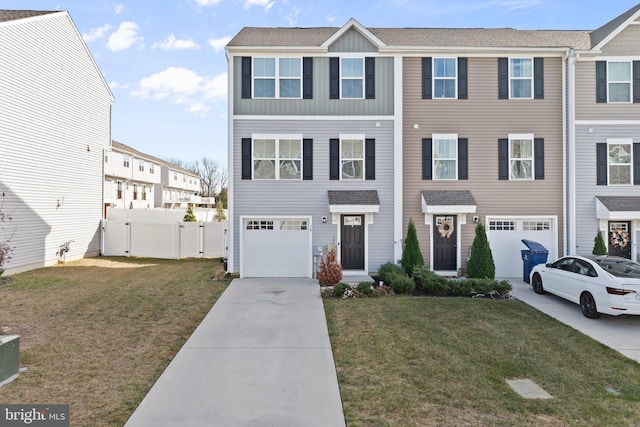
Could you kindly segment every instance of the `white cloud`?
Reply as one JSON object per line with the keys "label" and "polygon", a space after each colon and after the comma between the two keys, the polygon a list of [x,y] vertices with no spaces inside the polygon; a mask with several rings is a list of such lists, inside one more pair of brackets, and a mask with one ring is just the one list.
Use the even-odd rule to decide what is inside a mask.
{"label": "white cloud", "polygon": [[107,45],[107,48],[112,51],[126,50],[135,44],[142,45],[143,37],[138,34],[138,25],[133,22],[127,21],[123,21],[119,26],[117,30],[110,35]]}
{"label": "white cloud", "polygon": [[208,40],[208,44],[214,49],[214,51],[218,52],[222,51],[227,44],[228,44],[231,39],[231,37],[226,36],[228,37],[223,37],[219,38],[211,39]]}
{"label": "white cloud", "polygon": [[181,67],[172,66],[160,72],[144,78],[140,81],[137,89],[130,93],[134,96],[143,99],[153,99],[184,106],[185,111],[204,117],[210,109],[212,103],[225,99],[227,95],[227,74],[208,76],[200,76],[195,71]]}
{"label": "white cloud", "polygon": [[117,81],[112,81],[108,83],[108,84],[111,90],[120,89],[125,89],[129,87],[130,86],[129,84],[121,83]]}
{"label": "white cloud", "polygon": [[300,8],[293,8],[287,16],[286,16],[289,26],[293,26],[297,25],[297,17],[300,12]]}
{"label": "white cloud", "polygon": [[250,8],[254,6],[262,7],[266,11],[270,10],[275,3],[275,1],[269,0],[244,0],[245,2],[245,8]]}
{"label": "white cloud", "polygon": [[106,24],[100,27],[90,29],[88,33],[83,33],[82,36],[85,42],[90,42],[101,38],[105,36],[108,31],[112,28],[110,24]]}
{"label": "white cloud", "polygon": [[115,3],[113,4],[114,8],[114,12],[116,16],[117,15],[121,13],[124,8],[124,5],[119,3]]}
{"label": "white cloud", "polygon": [[199,49],[200,47],[195,41],[188,39],[176,39],[175,34],[170,34],[165,40],[153,43],[152,50],[157,48],[167,50],[173,49],[182,50],[186,50],[190,49],[195,50]]}
{"label": "white cloud", "polygon": [[223,0],[196,0],[197,4],[201,6],[214,6],[219,4]]}

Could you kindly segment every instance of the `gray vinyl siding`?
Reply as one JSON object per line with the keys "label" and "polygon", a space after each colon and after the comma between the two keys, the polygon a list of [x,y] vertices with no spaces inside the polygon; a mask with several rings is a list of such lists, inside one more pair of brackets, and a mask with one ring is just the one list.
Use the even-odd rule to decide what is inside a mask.
{"label": "gray vinyl siding", "polygon": [[[424,225],[425,217],[422,212],[420,192],[424,190],[471,190],[477,204],[477,213],[468,215],[466,225],[461,226],[463,268],[475,234],[475,226],[471,217],[477,215],[483,220],[488,215],[556,215],[558,219],[558,251],[562,254],[562,175],[563,171],[562,84],[562,58],[548,58],[544,59],[544,100],[498,100],[497,58],[468,57],[468,100],[421,99],[421,58],[404,58],[403,115],[403,229],[405,234],[409,218],[413,218],[417,226],[419,242],[425,260],[429,260],[430,227]],[[498,179],[498,138],[507,138],[510,133],[533,133],[535,138],[544,138],[545,162],[545,180],[517,181],[502,181]],[[435,133],[457,133],[459,138],[468,138],[468,180],[448,181],[422,180],[422,139],[431,137]]]}
{"label": "gray vinyl siding", "polygon": [[596,143],[605,143],[608,138],[632,138],[635,143],[640,143],[640,125],[578,125],[576,129],[576,242],[575,253],[581,255],[591,254],[599,224],[596,215],[595,196],[640,196],[640,186],[627,185],[611,186],[596,185]]}
{"label": "gray vinyl siding", "polygon": [[0,26],[0,44],[3,48],[0,70],[0,166],[0,191],[6,194],[2,210],[12,215],[12,220],[1,224],[0,241],[10,237],[14,251],[12,260],[6,265],[8,274],[56,263],[60,245],[71,240],[70,250],[66,255],[67,260],[100,253],[100,223],[102,216],[103,150],[110,145],[110,119],[111,95],[68,15],[60,12],[43,18],[18,21]]}
{"label": "gray vinyl siding", "polygon": [[[367,249],[370,271],[376,271],[380,264],[393,260],[394,241],[393,232],[393,121],[336,121],[236,120],[234,124],[233,159],[233,174],[234,190],[232,194],[234,206],[234,260],[233,271],[239,271],[240,259],[239,231],[242,226],[239,220],[240,215],[291,215],[312,216],[313,246],[326,245],[337,239],[337,225],[332,224],[328,203],[327,190],[377,190],[380,201],[380,211],[373,214],[374,222],[368,225],[368,245]],[[251,133],[274,133],[302,134],[304,138],[313,138],[313,180],[295,181],[241,180],[241,139],[251,137]],[[376,180],[348,181],[333,181],[329,179],[329,138],[338,138],[340,133],[365,134],[366,138],[375,138],[376,162]],[[322,216],[328,216],[327,224],[322,223]]]}
{"label": "gray vinyl siding", "polygon": [[575,93],[576,101],[576,120],[637,120],[640,116],[640,103],[596,103],[596,66],[594,61],[580,61],[576,63]]}
{"label": "gray vinyl siding", "polygon": [[344,34],[329,47],[329,52],[360,52],[358,53],[367,52],[376,52],[378,51],[377,47],[372,44],[357,31],[352,28]]}
{"label": "gray vinyl siding", "polygon": [[313,99],[242,99],[241,94],[241,57],[233,57],[233,64],[234,86],[233,90],[234,104],[234,115],[302,115],[306,116],[349,115],[392,115],[394,111],[394,91],[393,87],[394,77],[394,58],[376,58],[375,99],[361,99],[355,100],[329,99],[329,57],[315,57],[313,63]]}
{"label": "gray vinyl siding", "polygon": [[629,25],[624,30],[602,48],[602,55],[607,56],[623,56],[627,57],[632,56],[640,56],[640,45],[637,40],[640,40],[640,26],[636,20],[636,25]]}

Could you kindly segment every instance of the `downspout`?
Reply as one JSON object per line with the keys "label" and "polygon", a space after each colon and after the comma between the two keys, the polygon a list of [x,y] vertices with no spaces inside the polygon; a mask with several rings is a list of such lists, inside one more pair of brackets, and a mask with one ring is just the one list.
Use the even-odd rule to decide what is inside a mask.
{"label": "downspout", "polygon": [[567,122],[567,100],[568,96],[567,91],[567,82],[568,78],[567,71],[567,64],[571,55],[571,48],[566,53],[562,65],[562,96],[563,100],[562,105],[562,127],[563,129],[562,166],[563,208],[563,256],[567,256],[567,248],[568,244],[567,239],[568,232],[567,231],[567,205],[567,172],[566,168],[567,162],[567,141],[568,137]]}
{"label": "downspout", "polygon": [[404,94],[403,85],[403,57],[395,54],[394,59],[394,162],[394,258],[394,262],[401,259],[402,255],[403,216],[403,155],[404,146],[403,133],[403,98]]}
{"label": "downspout", "polygon": [[575,65],[579,57],[578,53],[571,49],[568,63],[569,67],[568,74],[569,78],[568,87],[569,91],[568,108],[569,108],[568,115],[569,122],[568,131],[568,177],[569,181],[568,186],[568,198],[569,222],[567,254],[575,254],[576,248],[576,217],[575,213],[576,207],[576,198],[575,194],[576,188],[576,181],[575,176],[576,172],[575,155],[576,148],[575,133]]}
{"label": "downspout", "polygon": [[234,57],[229,55],[229,51],[225,49],[225,54],[228,64],[228,133],[228,169],[227,196],[227,208],[228,212],[226,238],[227,238],[226,245],[226,271],[229,273],[235,272],[234,253],[235,234],[234,220],[235,218],[233,190],[234,186],[234,146],[233,142],[234,138],[234,117],[233,113],[234,109],[233,104],[233,61]]}

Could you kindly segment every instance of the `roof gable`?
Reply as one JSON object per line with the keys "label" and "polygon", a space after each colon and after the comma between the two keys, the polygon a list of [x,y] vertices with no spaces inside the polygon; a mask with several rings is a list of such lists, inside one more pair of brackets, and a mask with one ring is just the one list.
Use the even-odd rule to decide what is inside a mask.
{"label": "roof gable", "polygon": [[632,8],[595,30],[591,32],[590,36],[591,40],[591,50],[599,50],[610,41],[614,38],[628,26],[640,17],[640,3]]}
{"label": "roof gable", "polygon": [[353,18],[352,18],[322,44],[322,47],[327,48],[327,49],[352,29],[356,31],[365,39],[371,44],[378,48],[385,46],[387,45],[370,31]]}

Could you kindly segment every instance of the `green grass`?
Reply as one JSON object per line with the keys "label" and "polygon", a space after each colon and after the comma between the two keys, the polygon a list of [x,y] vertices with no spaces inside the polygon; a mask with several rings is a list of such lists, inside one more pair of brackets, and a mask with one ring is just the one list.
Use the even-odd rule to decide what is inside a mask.
{"label": "green grass", "polygon": [[[518,301],[459,298],[402,297],[347,300],[324,300],[347,426],[439,426],[444,425],[501,426],[640,426],[640,365],[576,331]],[[530,378],[553,396],[552,400],[528,400],[519,396],[507,385],[506,379]],[[607,386],[623,392],[619,397],[606,391]]]}
{"label": "green grass", "polygon": [[223,276],[220,260],[168,260],[100,257],[37,270],[11,276],[6,285],[0,285],[0,327],[12,328],[8,333],[20,335],[20,365],[27,368],[15,381],[0,388],[0,403],[70,404],[70,426],[122,426],[168,364],[226,287],[227,283],[216,280]]}

